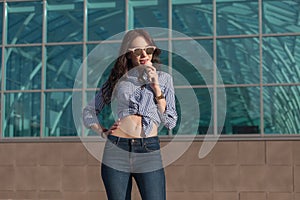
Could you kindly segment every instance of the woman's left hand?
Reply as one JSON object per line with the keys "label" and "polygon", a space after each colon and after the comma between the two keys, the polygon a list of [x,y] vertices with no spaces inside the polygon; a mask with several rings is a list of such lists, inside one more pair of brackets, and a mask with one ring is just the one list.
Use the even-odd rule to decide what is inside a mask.
{"label": "woman's left hand", "polygon": [[153,63],[150,62],[146,63],[146,68],[145,70],[148,77],[148,80],[150,83],[151,88],[155,91],[159,89],[160,89],[159,86],[158,75],[156,69],[152,64]]}

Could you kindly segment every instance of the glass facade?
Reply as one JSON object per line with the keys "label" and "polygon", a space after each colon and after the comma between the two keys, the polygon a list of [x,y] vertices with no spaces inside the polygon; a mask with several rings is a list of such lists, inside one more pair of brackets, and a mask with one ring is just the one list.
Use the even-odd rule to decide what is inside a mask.
{"label": "glass facade", "polygon": [[[201,74],[197,73],[187,57],[183,58],[175,53],[170,53],[185,44],[184,39],[176,36],[160,38],[160,33],[154,33],[153,37],[157,38],[169,48],[162,55],[163,64],[169,66],[169,72],[177,71],[188,80],[191,87],[175,83],[176,94],[185,95],[191,88],[196,95],[201,116],[196,120],[181,121],[181,116],[194,111],[189,109],[189,102],[181,103],[177,100],[177,107],[179,111],[179,121],[177,127],[171,132],[161,128],[160,135],[194,135],[217,134],[209,131],[210,124],[217,126],[218,117],[222,110],[222,105],[226,105],[226,117],[222,132],[223,136],[234,135],[241,137],[250,134],[257,137],[270,136],[295,135],[300,134],[300,22],[300,0],[150,0],[146,1],[132,0],[19,0],[0,0],[0,52],[1,58],[0,81],[1,95],[0,122],[1,139],[10,138],[35,138],[72,137],[92,135],[91,131],[78,131],[74,123],[72,112],[72,94],[74,90],[84,99],[90,99],[98,88],[73,88],[77,73],[82,63],[89,53],[102,41],[114,35],[133,28],[156,27],[173,30],[185,34],[202,46],[213,59],[222,80],[217,80],[215,66],[205,72],[214,83],[207,85]],[[105,109],[99,118],[105,118],[107,127],[113,122],[113,115],[110,109]],[[225,89],[227,101],[222,103],[218,96],[220,89]],[[98,85],[106,79],[109,69],[106,70]],[[94,81],[93,77],[86,76],[87,81]]]}

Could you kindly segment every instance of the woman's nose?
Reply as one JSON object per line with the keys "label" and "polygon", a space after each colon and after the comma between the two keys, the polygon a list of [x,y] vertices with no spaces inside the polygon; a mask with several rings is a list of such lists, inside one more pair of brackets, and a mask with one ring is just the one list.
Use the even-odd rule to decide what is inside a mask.
{"label": "woman's nose", "polygon": [[145,51],[143,48],[141,57],[146,57],[147,55],[146,51]]}

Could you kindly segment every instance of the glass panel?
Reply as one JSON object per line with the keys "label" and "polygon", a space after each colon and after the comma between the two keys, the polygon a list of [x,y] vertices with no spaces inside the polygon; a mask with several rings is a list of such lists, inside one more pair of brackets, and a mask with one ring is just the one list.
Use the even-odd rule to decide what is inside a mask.
{"label": "glass panel", "polygon": [[205,88],[183,88],[179,89],[179,88],[175,90],[176,98],[176,107],[178,115],[178,119],[177,124],[173,131],[173,134],[188,135],[203,134],[207,134],[210,123],[212,117],[212,103],[211,98],[213,99],[209,92],[209,89]]}
{"label": "glass panel", "polygon": [[[224,127],[222,133],[225,134],[260,134],[259,124],[260,126],[260,91],[259,87],[237,87],[235,88],[225,88],[226,91],[227,105],[226,117]],[[225,102],[217,102],[222,104]],[[221,106],[218,107],[221,108]]]}
{"label": "glass panel", "polygon": [[217,35],[235,35],[254,34],[258,34],[259,30],[258,7],[258,0],[250,0],[242,2],[239,0],[233,0],[225,2],[221,2],[217,0]]}
{"label": "glass panel", "polygon": [[63,46],[47,46],[47,53],[46,76],[46,88],[73,88],[75,79],[78,71],[82,63],[82,45],[67,45]]}
{"label": "glass panel", "polygon": [[3,21],[3,4],[4,3],[0,2],[0,44],[2,44],[2,35]]}
{"label": "glass panel", "polygon": [[236,39],[221,39],[217,41],[217,67],[221,74],[224,84],[244,84],[259,83],[259,79],[260,75],[259,70],[259,43],[258,38],[238,38]]}
{"label": "glass panel", "polygon": [[7,48],[6,51],[6,90],[22,90],[41,89],[41,70],[42,66],[41,59],[41,47],[18,47],[14,48]]}
{"label": "glass panel", "polygon": [[275,86],[273,87],[264,87],[264,125],[266,134],[300,134],[300,123],[299,125],[300,117],[300,86]]}
{"label": "glass panel", "polygon": [[184,0],[172,0],[172,29],[180,32],[185,34],[189,36],[203,36],[212,35],[213,29],[213,9],[212,0],[192,0],[188,1]]}
{"label": "glass panel", "polygon": [[263,33],[274,33],[295,32],[300,32],[299,19],[300,12],[299,8],[300,6],[300,2],[297,0],[284,0],[286,1],[278,0],[274,0],[270,1],[262,1],[263,11]]}
{"label": "glass panel", "polygon": [[121,1],[93,0],[89,0],[88,7],[88,41],[104,40],[108,38],[125,30],[125,1]]}
{"label": "glass panel", "polygon": [[87,88],[98,88],[102,86],[104,82],[108,79],[110,73],[115,63],[115,59],[118,55],[114,53],[117,53],[119,48],[119,44],[114,44],[104,43],[106,44],[94,45],[89,45],[87,46],[88,52],[88,56],[86,60],[87,64],[87,67],[85,68],[87,76],[86,78],[87,82]]}
{"label": "glass panel", "polygon": [[46,107],[45,116],[45,128],[44,133],[46,137],[61,136],[77,136],[77,131],[75,126],[74,123],[72,112],[72,93],[70,92],[53,92],[49,93],[46,93],[45,96],[46,101],[45,102]]}
{"label": "glass panel", "polygon": [[39,137],[40,129],[40,93],[10,93],[5,95],[5,119],[3,123],[4,137]]}
{"label": "glass panel", "polygon": [[[190,85],[208,85],[212,84],[213,76],[213,63],[211,58],[208,54],[207,49],[212,55],[212,40],[198,40],[196,44],[200,43],[201,46],[196,46],[194,41],[173,41],[173,53],[172,57],[173,61],[173,69],[177,71],[181,75],[185,77],[188,81]],[[175,80],[174,84],[177,85],[177,83]]]}
{"label": "glass panel", "polygon": [[213,134],[208,129],[209,126],[214,124],[213,123],[213,114],[213,91],[210,87],[210,89],[206,88],[196,88],[194,90],[197,96],[199,104],[199,108],[200,116],[198,130],[198,134]]}
{"label": "glass panel", "polygon": [[146,1],[134,0],[129,0],[128,4],[129,24],[129,29],[135,28],[152,27],[168,28],[168,1],[162,0],[150,0]]}
{"label": "glass panel", "polygon": [[60,42],[79,41],[83,41],[83,4],[82,0],[79,0],[75,2],[73,1],[68,2],[64,1],[63,2],[54,0],[48,0],[47,13],[47,42]]}
{"label": "glass panel", "polygon": [[264,83],[299,83],[300,81],[300,36],[293,36],[289,37],[288,36],[284,37],[267,37],[263,38],[263,79]]}
{"label": "glass panel", "polygon": [[42,43],[42,24],[43,14],[42,10],[43,6],[43,2],[8,2],[7,5],[8,5],[7,26],[7,43],[11,44],[26,43]]}

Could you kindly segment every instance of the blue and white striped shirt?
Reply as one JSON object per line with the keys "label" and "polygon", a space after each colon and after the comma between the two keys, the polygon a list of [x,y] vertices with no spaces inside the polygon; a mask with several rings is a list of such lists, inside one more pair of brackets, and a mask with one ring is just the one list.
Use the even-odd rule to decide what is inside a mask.
{"label": "blue and white striped shirt", "polygon": [[[176,126],[177,118],[177,114],[175,106],[175,97],[173,84],[172,77],[167,73],[161,71],[157,71],[159,84],[167,102],[165,112],[161,114],[158,108],[155,100],[155,96],[150,86],[146,81],[141,81],[140,77],[140,73],[138,69],[136,70],[131,70],[127,73],[125,77],[121,79],[115,88],[112,99],[116,101],[118,117],[120,119],[130,115],[138,115],[142,116],[142,125],[145,135],[148,136],[152,129],[154,123],[158,126],[162,123],[166,128],[171,129]],[[89,127],[93,124],[98,123],[98,119],[97,116],[102,110],[105,105],[101,90],[98,92],[93,100],[84,108],[83,113],[83,121],[85,126]],[[146,80],[145,74],[143,74],[141,79]]]}

